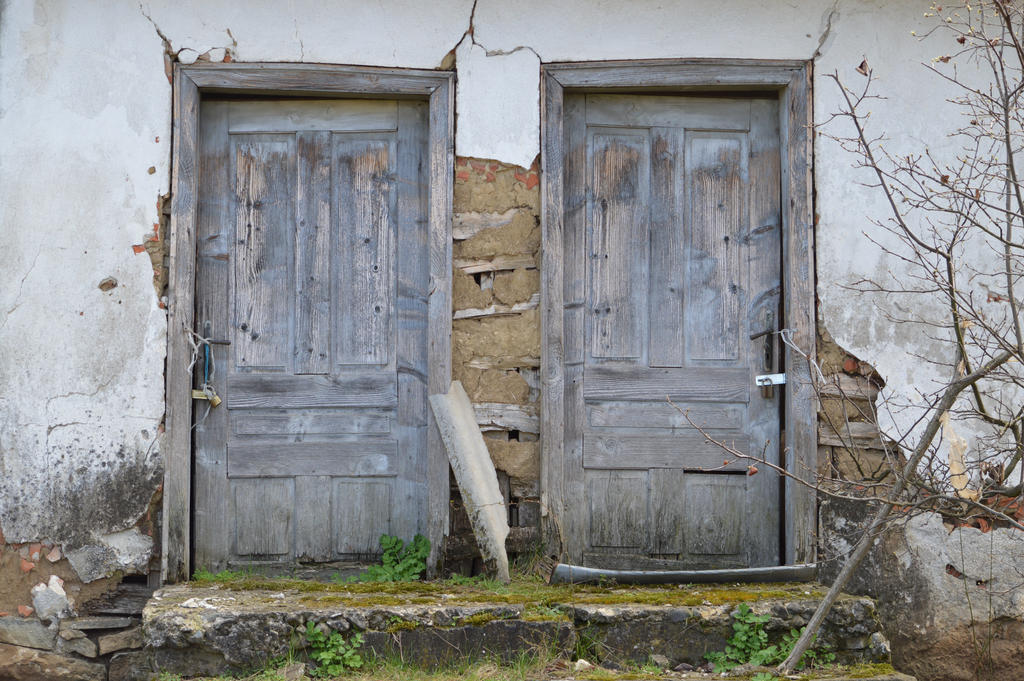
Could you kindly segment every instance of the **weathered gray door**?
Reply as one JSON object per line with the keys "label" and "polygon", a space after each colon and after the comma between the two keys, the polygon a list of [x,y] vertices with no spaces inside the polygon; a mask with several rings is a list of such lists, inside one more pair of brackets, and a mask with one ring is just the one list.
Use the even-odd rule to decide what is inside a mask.
{"label": "weathered gray door", "polygon": [[[194,566],[219,569],[225,566],[361,559],[376,553],[382,532],[408,538],[427,529],[427,302],[429,291],[427,148],[428,111],[426,102],[367,100],[204,100],[201,106],[196,316],[197,334],[224,343],[212,343],[211,383],[224,403],[210,410],[206,401],[195,402]],[[202,348],[194,371],[199,385],[206,370]]]}
{"label": "weathered gray door", "polygon": [[607,95],[570,95],[565,98],[564,332],[566,428],[562,531],[571,560],[602,567],[714,568],[777,565],[780,557],[779,477],[764,466],[752,476],[748,464],[710,443],[666,400],[667,396],[713,437],[745,453],[763,454],[779,462],[780,390],[769,398],[754,386],[754,376],[778,370],[771,335],[749,338],[764,330],[774,330],[780,303],[780,167],[777,101],[766,99]]}

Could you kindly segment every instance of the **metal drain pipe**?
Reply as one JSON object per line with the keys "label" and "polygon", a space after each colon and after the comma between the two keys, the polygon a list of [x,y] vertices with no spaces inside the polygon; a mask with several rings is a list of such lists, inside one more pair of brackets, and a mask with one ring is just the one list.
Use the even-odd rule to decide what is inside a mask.
{"label": "metal drain pipe", "polygon": [[555,566],[548,583],[586,584],[590,583],[611,582],[626,584],[681,584],[704,583],[813,581],[817,573],[817,563],[767,567],[727,569],[670,571],[660,570],[619,570],[591,568],[560,563]]}

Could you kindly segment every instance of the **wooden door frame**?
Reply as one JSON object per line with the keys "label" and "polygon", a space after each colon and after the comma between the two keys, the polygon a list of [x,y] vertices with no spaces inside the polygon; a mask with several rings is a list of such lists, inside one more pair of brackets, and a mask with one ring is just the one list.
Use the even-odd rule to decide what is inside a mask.
{"label": "wooden door frame", "polygon": [[[785,357],[788,384],[785,389],[785,468],[790,475],[812,483],[817,466],[816,401],[809,360],[816,357],[814,251],[811,136],[813,121],[810,96],[812,68],[810,61],[685,59],[556,63],[542,65],[541,104],[542,271],[541,280],[542,339],[541,356],[541,502],[545,517],[544,528],[549,548],[556,548],[566,501],[556,491],[563,490],[565,438],[563,297],[563,216],[564,150],[563,105],[566,92],[637,93],[667,93],[695,91],[761,90],[779,95],[782,177],[782,268],[785,323],[799,352],[787,345]],[[788,475],[785,479],[784,563],[814,562],[816,549],[816,496],[813,490]]]}
{"label": "wooden door frame", "polygon": [[[451,321],[452,197],[454,164],[453,121],[454,76],[453,72],[352,66],[248,63],[175,65],[173,79],[172,209],[169,234],[169,267],[165,434],[162,440],[164,463],[161,575],[162,582],[178,582],[190,578],[192,439],[192,376],[188,368],[192,356],[188,333],[194,328],[198,176],[198,150],[201,95],[205,93],[323,97],[410,98],[429,100],[429,221],[430,293],[428,305],[428,393],[447,392],[451,377]],[[448,462],[433,418],[428,437],[428,532],[431,543],[430,572],[437,565],[447,524],[449,494]]]}

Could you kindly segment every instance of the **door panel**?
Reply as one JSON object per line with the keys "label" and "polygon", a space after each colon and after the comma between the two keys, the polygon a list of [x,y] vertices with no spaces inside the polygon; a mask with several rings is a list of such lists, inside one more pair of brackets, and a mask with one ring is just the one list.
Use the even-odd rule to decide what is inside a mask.
{"label": "door panel", "polygon": [[606,358],[632,358],[642,356],[642,333],[645,321],[647,212],[641,197],[649,194],[649,137],[634,130],[603,129],[590,135],[588,145],[591,162],[593,200],[589,204],[591,229],[588,234],[587,252],[590,260],[591,307],[588,311],[592,356]]}
{"label": "door panel", "polygon": [[197,287],[197,334],[231,343],[211,345],[213,363],[206,369],[201,352],[196,372],[200,384],[205,371],[223,403],[215,409],[198,400],[195,412],[195,565],[217,570],[226,566],[362,559],[377,554],[379,535],[426,533],[427,313],[429,260],[427,206],[427,104],[419,102],[210,100],[202,104]]}
{"label": "door panel", "polygon": [[748,476],[749,461],[728,454],[690,424],[682,410],[711,437],[741,453],[779,460],[780,400],[754,388],[754,375],[776,371],[777,352],[764,338],[748,339],[778,320],[780,293],[779,145],[777,101],[766,99],[604,95],[567,95],[565,102],[565,132],[564,299],[566,438],[564,473],[567,514],[564,524],[569,559],[591,565],[696,568],[778,565],[780,489],[777,474],[764,470]]}

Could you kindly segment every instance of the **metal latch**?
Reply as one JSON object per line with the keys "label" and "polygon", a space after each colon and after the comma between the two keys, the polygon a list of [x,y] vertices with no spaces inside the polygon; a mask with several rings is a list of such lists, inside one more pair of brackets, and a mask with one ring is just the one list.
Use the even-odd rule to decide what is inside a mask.
{"label": "metal latch", "polygon": [[778,385],[782,385],[786,384],[786,373],[777,373],[775,374],[767,374],[755,376],[755,384],[761,387]]}

